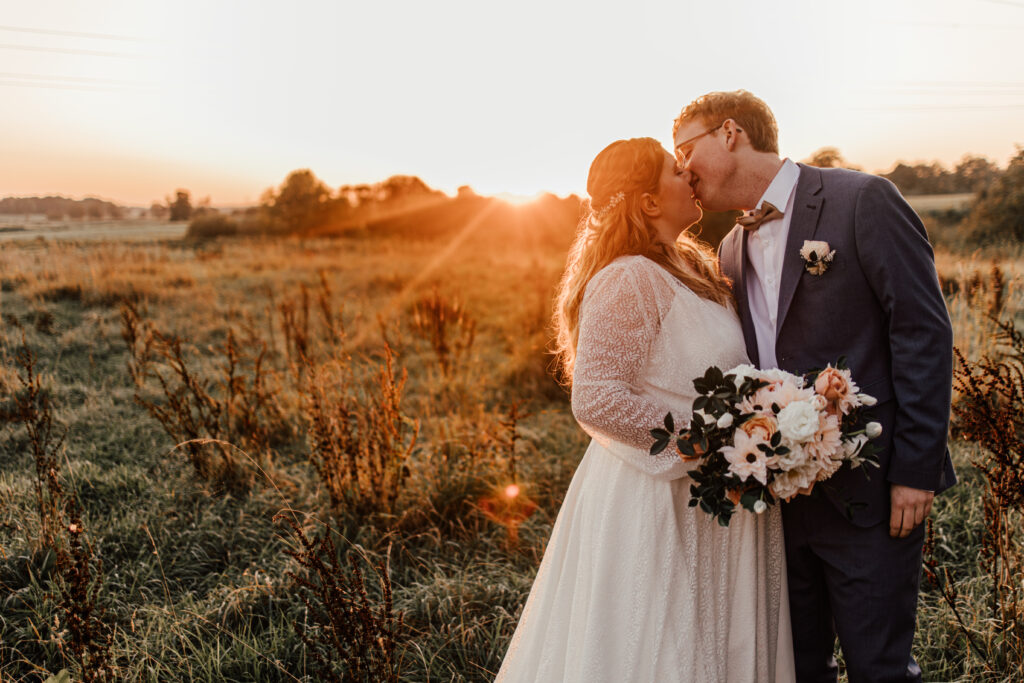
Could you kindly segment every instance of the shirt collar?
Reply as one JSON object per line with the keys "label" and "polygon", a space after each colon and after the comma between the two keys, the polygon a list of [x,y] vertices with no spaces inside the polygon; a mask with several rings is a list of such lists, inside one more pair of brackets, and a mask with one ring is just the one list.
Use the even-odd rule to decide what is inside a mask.
{"label": "shirt collar", "polygon": [[800,170],[798,166],[787,157],[757,204],[759,209],[765,201],[769,202],[781,211],[785,211],[791,195],[798,181]]}

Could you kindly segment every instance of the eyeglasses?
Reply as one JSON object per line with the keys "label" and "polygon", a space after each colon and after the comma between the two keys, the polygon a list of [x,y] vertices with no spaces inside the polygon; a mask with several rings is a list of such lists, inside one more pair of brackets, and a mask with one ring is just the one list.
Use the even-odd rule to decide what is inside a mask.
{"label": "eyeglasses", "polygon": [[675,146],[675,155],[678,162],[682,165],[688,163],[693,147],[694,142],[703,137],[712,133],[723,126],[724,122],[714,127],[707,130],[680,143]]}

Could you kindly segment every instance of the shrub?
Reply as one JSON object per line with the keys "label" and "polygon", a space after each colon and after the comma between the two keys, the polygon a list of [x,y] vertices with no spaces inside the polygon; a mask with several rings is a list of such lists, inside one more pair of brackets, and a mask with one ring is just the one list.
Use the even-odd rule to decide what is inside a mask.
{"label": "shrub", "polygon": [[191,221],[186,232],[186,239],[201,240],[224,236],[236,236],[240,230],[238,224],[226,215],[214,213],[205,213]]}
{"label": "shrub", "polygon": [[1024,213],[1024,147],[1018,147],[1016,156],[1011,160],[1006,171],[996,178],[988,187],[981,190],[971,208],[971,212],[965,224],[968,239],[979,244],[986,244],[1006,242],[1019,242],[1024,240],[1024,221],[1021,217]]}

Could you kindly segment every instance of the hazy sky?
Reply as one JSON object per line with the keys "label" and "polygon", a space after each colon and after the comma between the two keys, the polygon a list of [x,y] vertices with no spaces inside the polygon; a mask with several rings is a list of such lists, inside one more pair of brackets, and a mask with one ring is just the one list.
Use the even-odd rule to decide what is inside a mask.
{"label": "hazy sky", "polygon": [[897,159],[953,164],[965,153],[986,155],[1003,167],[1024,137],[1024,0],[799,0],[712,2],[565,3],[552,0],[395,2],[263,1],[0,0],[0,196],[57,193],[79,197],[89,194],[144,206],[182,186],[219,204],[252,202],[296,168],[310,168],[331,187],[411,173],[448,192],[465,183],[484,193],[582,192],[590,159],[613,139],[647,135],[670,143],[671,123],[682,105],[708,90],[746,88],[769,102],[779,120],[782,153],[798,160],[829,144],[866,170],[888,170]]}

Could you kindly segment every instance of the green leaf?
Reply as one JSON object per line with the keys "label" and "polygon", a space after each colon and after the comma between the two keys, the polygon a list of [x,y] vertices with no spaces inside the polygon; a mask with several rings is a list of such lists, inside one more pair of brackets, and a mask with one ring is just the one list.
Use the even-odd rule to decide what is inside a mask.
{"label": "green leaf", "polygon": [[677,441],[677,446],[680,452],[685,455],[690,456],[695,456],[696,452],[689,440],[680,437]]}
{"label": "green leaf", "polygon": [[781,436],[780,432],[775,432],[771,438],[771,443],[772,447],[778,447],[781,443]]}
{"label": "green leaf", "polygon": [[675,431],[674,421],[671,412],[670,412],[665,415],[664,421],[665,429],[670,433],[676,432]]}

